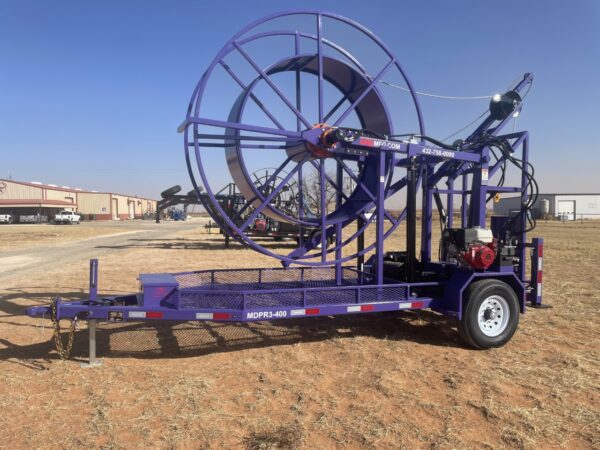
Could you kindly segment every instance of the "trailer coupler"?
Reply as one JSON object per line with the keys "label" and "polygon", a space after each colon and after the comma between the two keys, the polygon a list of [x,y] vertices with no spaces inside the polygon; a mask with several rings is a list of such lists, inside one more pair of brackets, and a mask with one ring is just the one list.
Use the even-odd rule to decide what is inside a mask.
{"label": "trailer coupler", "polygon": [[26,314],[31,317],[40,317],[45,318],[50,316],[51,312],[51,307],[49,306],[34,306],[26,309]]}

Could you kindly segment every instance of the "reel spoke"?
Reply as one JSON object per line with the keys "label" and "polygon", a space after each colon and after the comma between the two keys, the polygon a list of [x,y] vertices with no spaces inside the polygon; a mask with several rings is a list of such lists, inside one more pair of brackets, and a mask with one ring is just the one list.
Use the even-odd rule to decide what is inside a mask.
{"label": "reel spoke", "polygon": [[186,121],[189,123],[230,129],[241,130],[259,133],[297,138],[301,138],[301,132],[277,129],[252,125],[235,122],[230,122],[219,120],[197,117],[191,117]]}
{"label": "reel spoke", "polygon": [[323,119],[323,121],[325,124],[349,98],[349,94],[345,94],[334,106],[325,116]]}
{"label": "reel spoke", "polygon": [[[255,103],[269,118],[279,129],[284,129],[283,125],[276,119],[273,115],[256,96],[254,93],[250,92],[249,96]],[[229,74],[240,87],[241,87],[242,91],[245,91],[249,88],[242,81],[225,62],[221,60],[219,63]]]}
{"label": "reel spoke", "polygon": [[[292,160],[289,156],[271,175],[263,184],[257,187],[258,192],[264,195],[264,190],[269,186],[272,181],[276,180],[279,175],[283,170],[287,164]],[[259,197],[254,197],[248,200],[247,200],[243,207],[237,213],[234,217],[234,219],[240,218],[244,212],[250,208],[255,200],[259,199]],[[257,183],[261,183],[255,172],[253,175],[257,182]]]}
{"label": "reel spoke", "polygon": [[308,129],[311,125],[283,93],[273,82],[270,78],[260,67],[254,60],[237,42],[233,42],[233,45],[240,53],[260,75],[264,80],[275,92],[281,99],[290,109],[304,124]]}
{"label": "reel spoke", "polygon": [[392,66],[396,60],[391,59],[386,65],[369,84],[352,104],[351,106],[347,108],[343,114],[335,121],[334,126],[339,125],[351,112],[355,110],[357,106],[365,97],[376,85],[379,81]]}
{"label": "reel spoke", "polygon": [[247,228],[261,211],[265,208],[276,195],[286,186],[288,182],[298,170],[299,166],[297,165],[283,180],[276,188],[272,190],[270,194],[266,197],[261,205],[253,211],[240,227],[243,230]]}
{"label": "reel spoke", "polygon": [[319,116],[318,122],[323,124],[323,64],[322,41],[322,17],[319,13],[317,16],[317,42],[318,64],[318,118]]}

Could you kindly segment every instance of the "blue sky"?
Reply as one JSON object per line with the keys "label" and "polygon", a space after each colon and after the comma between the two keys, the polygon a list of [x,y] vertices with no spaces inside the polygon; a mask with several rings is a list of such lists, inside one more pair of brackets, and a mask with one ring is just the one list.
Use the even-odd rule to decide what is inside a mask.
{"label": "blue sky", "polygon": [[[219,1],[104,1],[100,2],[0,0],[0,178],[10,173],[16,179],[154,196],[172,184],[190,185],[184,163],[182,136],[175,131],[183,119],[192,91],[201,75],[223,44],[244,25],[266,14],[286,9],[317,8],[347,16],[370,28],[394,52],[418,90],[449,95],[486,95],[501,91],[523,72],[533,72],[536,78],[516,127],[531,131],[531,152],[542,191],[600,192],[600,86],[600,2],[592,0],[555,1],[369,1]],[[487,101],[449,101],[423,99],[423,111],[429,135],[441,138],[467,123],[487,107]]]}

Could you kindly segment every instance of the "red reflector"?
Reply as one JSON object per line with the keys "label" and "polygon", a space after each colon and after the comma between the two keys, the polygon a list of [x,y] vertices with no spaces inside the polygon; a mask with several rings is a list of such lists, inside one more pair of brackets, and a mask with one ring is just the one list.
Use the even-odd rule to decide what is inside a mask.
{"label": "red reflector", "polygon": [[227,319],[231,318],[231,314],[227,313],[214,313],[213,315],[213,319],[216,320],[220,320]]}
{"label": "red reflector", "polygon": [[162,312],[150,311],[148,312],[146,312],[146,318],[151,319],[159,319],[163,318],[163,314]]}
{"label": "red reflector", "polygon": [[321,309],[315,308],[309,308],[311,309],[306,309],[305,312],[306,315],[314,315],[319,314],[320,310]]}
{"label": "red reflector", "polygon": [[415,302],[412,302],[411,304],[412,308],[422,308],[424,304],[423,302],[419,301]]}
{"label": "red reflector", "polygon": [[361,311],[373,311],[375,309],[374,305],[362,305],[361,307]]}
{"label": "red reflector", "polygon": [[542,282],[543,274],[542,276],[542,271],[538,271],[537,282],[540,283]]}
{"label": "red reflector", "polygon": [[543,245],[539,245],[538,248],[538,257],[542,257],[543,255]]}

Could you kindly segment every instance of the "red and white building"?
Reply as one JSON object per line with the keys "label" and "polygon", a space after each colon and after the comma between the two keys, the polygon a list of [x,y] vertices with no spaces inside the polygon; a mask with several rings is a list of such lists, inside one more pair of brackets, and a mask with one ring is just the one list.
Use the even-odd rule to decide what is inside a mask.
{"label": "red and white building", "polygon": [[4,179],[0,179],[0,214],[11,214],[15,217],[37,215],[50,218],[59,211],[66,210],[76,211],[82,215],[85,220],[121,220],[141,218],[145,215],[152,214],[156,211],[156,200],[129,195],[106,192],[89,191],[81,189],[36,182],[26,182]]}

